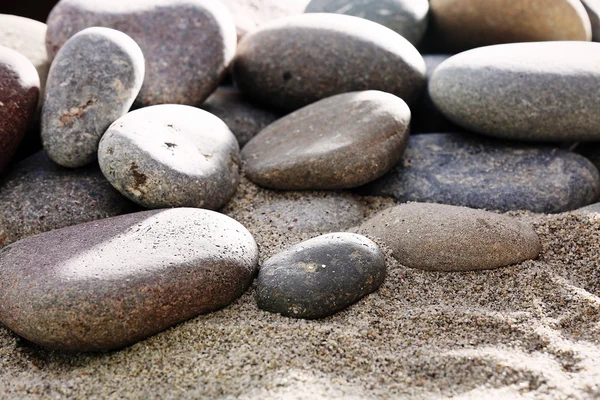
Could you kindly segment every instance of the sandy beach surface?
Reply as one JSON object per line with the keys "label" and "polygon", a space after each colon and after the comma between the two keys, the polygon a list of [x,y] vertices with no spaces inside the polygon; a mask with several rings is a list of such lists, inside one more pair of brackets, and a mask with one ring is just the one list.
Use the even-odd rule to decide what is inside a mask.
{"label": "sandy beach surface", "polygon": [[[98,354],[65,354],[41,349],[0,326],[0,398],[176,398],[305,399],[490,398],[583,399],[600,397],[600,219],[575,214],[543,215],[513,212],[508,215],[533,224],[544,245],[541,259],[491,271],[460,273],[434,273],[406,268],[393,260],[387,251],[388,275],[380,290],[333,317],[312,321],[290,319],[258,310],[251,289],[226,309],[190,320],[121,351]],[[254,234],[264,260],[283,248],[325,232],[296,233],[293,228],[284,233],[253,212],[259,207],[280,198],[325,197],[332,193],[280,193],[262,190],[245,180],[235,197],[223,211],[243,223]],[[365,216],[394,204],[389,199],[359,198],[368,208]]]}

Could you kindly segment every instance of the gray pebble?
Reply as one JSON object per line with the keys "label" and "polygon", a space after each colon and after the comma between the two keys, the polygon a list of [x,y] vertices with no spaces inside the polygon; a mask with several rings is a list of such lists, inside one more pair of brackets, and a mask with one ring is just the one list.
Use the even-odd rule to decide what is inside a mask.
{"label": "gray pebble", "polygon": [[96,160],[99,141],[107,128],[116,120],[129,111],[142,85],[144,76],[144,57],[139,47],[130,37],[118,31],[106,28],[93,27],[83,30],[71,38],[60,50],[52,64],[48,78],[42,116],[42,138],[44,147],[53,161],[63,166],[72,168],[84,166]]}
{"label": "gray pebble", "polygon": [[180,207],[193,207],[215,209],[222,207],[234,194],[239,184],[239,146],[234,135],[220,119],[210,113],[193,107],[181,105],[158,105],[133,111],[116,121],[107,131],[100,143],[98,154],[100,166],[105,176],[117,190],[130,199],[147,208]]}
{"label": "gray pebble", "polygon": [[303,242],[281,252],[264,262],[260,269],[257,281],[256,298],[260,309],[296,318],[314,319],[326,317],[336,313],[353,304],[365,296],[377,290],[385,279],[386,267],[383,255],[375,243],[362,236],[349,233],[331,233]]}
{"label": "gray pebble", "polygon": [[590,19],[592,30],[592,40],[596,42],[600,42],[600,0],[581,0],[581,1],[585,8]]}

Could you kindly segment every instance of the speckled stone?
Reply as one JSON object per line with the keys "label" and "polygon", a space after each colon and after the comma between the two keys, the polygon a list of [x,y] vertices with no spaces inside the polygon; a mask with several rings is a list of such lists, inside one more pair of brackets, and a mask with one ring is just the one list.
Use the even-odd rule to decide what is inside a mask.
{"label": "speckled stone", "polygon": [[267,127],[247,144],[242,151],[245,172],[248,178],[258,185],[273,189],[294,190],[342,189],[360,186],[381,176],[398,162],[406,145],[410,120],[410,110],[404,101],[392,94],[376,91],[365,91],[340,94],[314,103],[279,120]]}
{"label": "speckled stone", "polygon": [[456,206],[422,203],[411,203],[390,208],[371,218],[359,227],[358,232],[372,238],[379,238],[393,251],[393,255],[399,262],[407,267],[435,271],[464,271],[492,269],[502,267],[537,258],[541,251],[541,246],[538,236],[530,226],[509,217],[485,211]]}
{"label": "speckled stone", "polygon": [[519,145],[512,142],[485,139],[475,135],[459,134],[430,134],[411,136],[406,150],[399,164],[382,178],[364,187],[361,193],[379,196],[390,196],[401,202],[413,201],[441,203],[493,210],[528,210],[541,213],[556,213],[572,210],[594,202],[600,194],[600,176],[597,169],[583,157],[568,151],[546,146]]}
{"label": "speckled stone", "polygon": [[256,219],[271,226],[281,232],[330,232],[348,228],[359,224],[365,216],[365,208],[361,203],[352,197],[337,195],[332,195],[327,197],[315,197],[305,196],[299,199],[286,199],[278,200],[257,208],[254,213]]}
{"label": "speckled stone", "polygon": [[35,117],[35,113],[38,102],[40,90],[40,81],[35,68],[27,58],[19,53],[4,46],[0,46],[0,172],[1,174],[16,152],[29,126]]}
{"label": "speckled stone", "polygon": [[14,165],[0,181],[0,248],[18,240],[52,230],[135,211],[137,207],[117,192],[104,178],[97,165],[75,170],[63,168],[52,162],[45,152],[40,152]]}
{"label": "speckled stone", "polygon": [[592,31],[592,40],[596,42],[600,42],[600,0],[581,0],[581,1],[585,8],[588,14],[591,23]]}
{"label": "speckled stone", "polygon": [[235,25],[230,14],[220,1],[203,0],[61,0],[53,10],[48,19],[47,49],[52,58],[61,46],[74,34],[83,29],[94,26],[102,26],[118,30],[131,36],[142,49],[146,60],[146,72],[143,86],[137,100],[140,105],[173,104],[199,105],[214,91],[225,74],[227,67],[235,55],[236,45]]}
{"label": "speckled stone", "polygon": [[42,114],[42,137],[43,145],[51,159],[62,166],[74,168],[88,165],[96,160],[99,141],[106,130],[113,122],[129,111],[142,85],[144,74],[144,57],[138,45],[128,36],[115,30],[101,27],[94,27],[83,30],[71,38],[61,49],[54,60],[49,74]]}
{"label": "speckled stone", "polygon": [[237,139],[240,146],[244,145],[260,131],[283,115],[282,114],[260,107],[242,96],[239,91],[231,87],[221,87],[208,98],[201,108],[219,117],[230,129]]}
{"label": "speckled stone", "polygon": [[193,107],[181,105],[159,105],[133,111],[115,122],[107,131],[101,141],[98,153],[100,166],[105,176],[117,190],[130,199],[147,208],[190,207],[217,209],[223,206],[235,193],[240,181],[239,166],[240,162],[239,147],[234,135],[220,119],[210,113]]}
{"label": "speckled stone", "polygon": [[430,8],[433,32],[440,48],[446,51],[453,52],[489,45],[518,42],[557,41],[571,40],[578,41],[590,41],[592,36],[590,21],[585,9],[579,0],[430,0]]}
{"label": "speckled stone", "polygon": [[425,64],[419,52],[405,39],[393,31],[378,24],[361,18],[337,14],[316,13],[283,18],[265,25],[244,37],[240,43],[234,63],[233,73],[236,84],[242,93],[271,106],[291,111],[336,94],[371,89],[389,92],[402,98],[410,105],[422,95],[425,87]]}
{"label": "speckled stone", "polygon": [[195,316],[225,307],[244,292],[257,272],[258,262],[258,249],[253,237],[242,225],[227,216],[206,210],[180,208],[137,213],[70,227],[22,240],[0,251],[0,321],[14,332],[39,345],[65,351],[98,351],[122,348]]}
{"label": "speckled stone", "polygon": [[533,141],[585,141],[600,140],[600,98],[596,94],[600,89],[600,44],[583,42],[543,42],[498,45],[475,49],[457,55],[442,63],[435,71],[429,85],[429,92],[435,104],[446,117],[468,130],[502,138]]}
{"label": "speckled stone", "polygon": [[259,272],[256,288],[256,299],[260,309],[290,317],[309,319],[323,318],[334,314],[353,304],[365,296],[377,290],[385,279],[386,269],[384,257],[377,245],[365,237],[349,233],[332,233],[303,242],[281,252],[264,262]]}
{"label": "speckled stone", "polygon": [[305,12],[310,13],[336,13],[354,16],[370,20],[380,24],[389,28],[401,35],[414,45],[418,44],[422,38],[427,27],[427,18],[429,10],[429,4],[428,0],[312,0],[308,5]]}

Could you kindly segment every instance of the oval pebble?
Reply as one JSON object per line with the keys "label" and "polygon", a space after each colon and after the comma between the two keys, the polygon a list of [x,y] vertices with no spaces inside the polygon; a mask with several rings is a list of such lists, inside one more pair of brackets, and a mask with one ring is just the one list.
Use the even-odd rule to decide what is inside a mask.
{"label": "oval pebble", "polygon": [[375,243],[362,236],[349,233],[332,233],[308,240],[283,251],[265,261],[260,269],[257,279],[256,297],[259,308],[274,313],[296,318],[313,319],[330,316],[348,307],[367,295],[377,290],[385,279],[386,267],[383,255]]}
{"label": "oval pebble", "polygon": [[427,18],[429,10],[429,4],[428,0],[312,0],[306,8],[305,12],[310,13],[336,13],[354,16],[370,20],[380,24],[389,28],[401,35],[414,45],[418,44],[422,38],[427,27]]}
{"label": "oval pebble", "polygon": [[406,145],[410,120],[410,110],[404,101],[392,94],[376,91],[365,91],[340,94],[309,105],[271,124],[250,141],[242,150],[245,172],[248,178],[255,183],[268,188],[288,190],[323,189],[339,189],[356,187],[378,178],[397,163]]}
{"label": "oval pebble", "polygon": [[541,251],[541,244],[535,231],[529,226],[509,217],[485,211],[456,206],[422,203],[411,203],[389,208],[369,219],[358,228],[357,232],[366,236],[380,239],[393,251],[393,255],[401,264],[411,268],[435,271],[467,271],[492,269],[502,267],[537,258]]}
{"label": "oval pebble", "polygon": [[600,140],[600,99],[596,94],[600,89],[600,44],[583,42],[541,42],[498,45],[474,49],[455,56],[442,63],[435,71],[429,83],[429,92],[435,104],[446,117],[467,130],[502,138],[532,141],[587,141]]}
{"label": "oval pebble", "polygon": [[144,74],[144,57],[139,47],[130,37],[116,30],[98,27],[83,30],[71,38],[60,50],[52,64],[48,78],[42,116],[42,133],[43,146],[53,161],[63,166],[73,168],[85,166],[96,160],[99,142],[106,129],[116,120],[129,111],[142,85]]}
{"label": "oval pebble", "polygon": [[207,112],[193,107],[181,105],[158,105],[133,111],[116,121],[107,131],[101,141],[98,152],[99,163],[104,174],[114,187],[131,200],[147,208],[190,207],[217,209],[224,205],[234,194],[240,182],[239,166],[240,162],[239,147],[235,137],[224,123],[217,117]]}
{"label": "oval pebble", "polygon": [[195,316],[225,307],[244,292],[257,272],[258,250],[253,237],[242,225],[227,216],[206,210],[181,208],[131,214],[62,229],[20,241],[0,250],[0,321],[19,335],[42,346],[65,351],[100,351],[122,348]]}
{"label": "oval pebble", "polygon": [[166,104],[200,105],[216,88],[226,73],[226,69],[234,57],[236,48],[236,34],[234,22],[226,7],[220,1],[208,0],[106,0],[99,1],[80,0],[61,0],[48,16],[47,46],[49,55],[52,59],[64,43],[77,32],[89,27],[99,26],[116,29],[132,37],[143,51],[146,61],[146,67],[144,83],[136,102],[143,106]]}
{"label": "oval pebble", "polygon": [[595,43],[600,41],[600,0],[581,0],[581,1],[585,8],[590,19],[592,30],[592,39]]}
{"label": "oval pebble", "polygon": [[379,90],[389,92],[403,99],[410,105],[422,95],[425,87],[425,64],[419,52],[405,39],[393,31],[378,24],[361,18],[338,14],[316,13],[283,18],[264,25],[248,35],[240,42],[233,69],[234,80],[241,92],[256,100],[277,108],[292,111],[335,94],[364,90]]}
{"label": "oval pebble", "polygon": [[414,201],[439,203],[502,211],[517,210],[528,210],[541,213],[557,213],[572,210],[594,202],[600,194],[600,175],[594,165],[583,157],[568,151],[546,146],[534,146],[482,138],[474,134],[442,134],[411,135],[407,149],[398,165],[383,177],[363,188],[362,193],[377,196],[390,196],[400,202]]}

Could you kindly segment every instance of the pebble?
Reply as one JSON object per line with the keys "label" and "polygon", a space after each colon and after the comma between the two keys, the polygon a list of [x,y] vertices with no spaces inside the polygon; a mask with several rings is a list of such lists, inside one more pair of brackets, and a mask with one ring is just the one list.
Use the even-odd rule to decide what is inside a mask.
{"label": "pebble", "polygon": [[456,206],[422,203],[410,203],[387,209],[368,220],[358,228],[357,232],[366,236],[379,239],[392,250],[394,257],[403,265],[407,267],[435,271],[467,271],[493,269],[510,265],[537,258],[541,251],[541,246],[538,236],[530,226],[509,217],[485,211]]}
{"label": "pebble", "polygon": [[121,348],[139,341],[187,319],[225,307],[242,294],[249,286],[258,269],[258,249],[253,237],[242,225],[227,216],[206,210],[181,208],[137,213],[70,227],[22,240],[0,251],[0,321],[19,335],[41,346],[64,351],[101,351]]}
{"label": "pebble", "polygon": [[0,173],[2,173],[16,152],[27,130],[35,117],[35,113],[39,98],[40,88],[40,82],[36,69],[26,57],[11,49],[0,45]]}
{"label": "pebble", "polygon": [[84,29],[71,38],[61,49],[54,60],[49,74],[42,114],[42,136],[43,146],[53,161],[65,167],[76,168],[90,164],[97,159],[98,144],[106,129],[116,120],[129,111],[141,87],[144,76],[144,57],[139,47],[130,37],[116,30],[99,27]]}
{"label": "pebble", "polygon": [[578,209],[574,211],[575,213],[583,215],[590,216],[597,218],[600,218],[600,201],[599,203],[595,203]]}
{"label": "pebble", "polygon": [[231,87],[219,87],[206,101],[201,108],[219,117],[230,129],[237,139],[240,146],[244,145],[260,131],[282,116],[280,114],[258,106],[241,95],[239,91]]}
{"label": "pebble", "polygon": [[590,21],[585,9],[579,0],[430,0],[430,9],[432,22],[432,30],[438,43],[438,49],[450,52],[455,52],[488,45],[519,42],[558,41],[590,41],[592,33]]}
{"label": "pebble", "polygon": [[581,1],[585,8],[587,12],[590,19],[592,30],[592,40],[595,42],[600,42],[600,0],[581,0]]}
{"label": "pebble", "polygon": [[595,166],[582,156],[549,146],[534,146],[482,138],[475,135],[451,133],[441,134],[411,135],[407,149],[398,165],[383,177],[362,189],[364,194],[379,196],[390,196],[400,202],[412,201],[441,203],[493,210],[528,210],[540,213],[559,213],[575,209],[596,201],[600,193],[600,176]]}
{"label": "pebble", "polygon": [[361,222],[365,214],[365,208],[359,201],[353,198],[339,195],[332,195],[327,197],[304,197],[297,199],[280,199],[257,208],[254,212],[255,218],[283,233],[291,231],[296,232],[317,232],[336,231],[354,226]]}
{"label": "pebble", "polygon": [[308,5],[305,12],[310,13],[336,13],[354,16],[370,20],[392,29],[416,46],[422,39],[427,27],[427,20],[429,9],[429,4],[428,0],[312,0]]}
{"label": "pebble", "polygon": [[350,233],[332,233],[305,241],[281,252],[264,262],[258,274],[256,288],[256,297],[259,309],[295,318],[314,319],[330,316],[348,307],[367,295],[377,290],[385,279],[386,267],[384,256],[376,244],[362,236]]}
{"label": "pebble", "polygon": [[207,112],[193,107],[181,105],[159,105],[136,110],[117,120],[107,131],[101,141],[98,152],[99,164],[105,176],[115,188],[128,198],[147,208],[188,207],[219,209],[233,196],[240,182],[239,166],[240,162],[239,147],[235,137],[224,123],[217,117]]}
{"label": "pebble", "polygon": [[258,185],[273,189],[292,190],[344,189],[360,186],[381,176],[398,162],[406,145],[410,120],[410,110],[404,101],[392,94],[376,91],[366,91],[340,94],[317,102],[299,110],[275,122],[263,130],[244,147],[242,151],[245,172],[248,178]]}
{"label": "pebble", "polygon": [[74,170],[61,167],[52,162],[45,152],[39,152],[13,166],[0,182],[0,248],[18,240],[44,232],[69,226],[128,213],[136,210],[136,206],[118,193],[105,179],[97,165]]}
{"label": "pebble", "polygon": [[146,60],[146,72],[143,86],[137,100],[138,105],[174,104],[199,105],[214,91],[226,73],[226,69],[235,55],[236,45],[235,25],[229,12],[220,1],[208,0],[138,0],[134,1],[112,0],[95,1],[85,0],[61,0],[53,10],[47,20],[48,28],[47,44],[49,56],[53,57],[70,36],[85,28],[99,26],[116,29],[132,37],[142,49]]}
{"label": "pebble", "polygon": [[532,141],[587,141],[600,140],[600,99],[596,94],[600,89],[600,44],[584,42],[541,42],[510,44],[484,47],[468,51],[452,57],[438,66],[429,84],[429,92],[436,106],[446,117],[467,130],[502,138]]}
{"label": "pebble", "polygon": [[276,108],[292,111],[327,97],[340,93],[365,90],[379,90],[389,92],[403,99],[410,105],[418,100],[425,88],[425,64],[422,57],[412,44],[395,32],[374,22],[356,17],[338,14],[316,13],[283,18],[264,25],[248,35],[240,42],[234,63],[233,74],[236,85],[241,92],[258,101]]}

